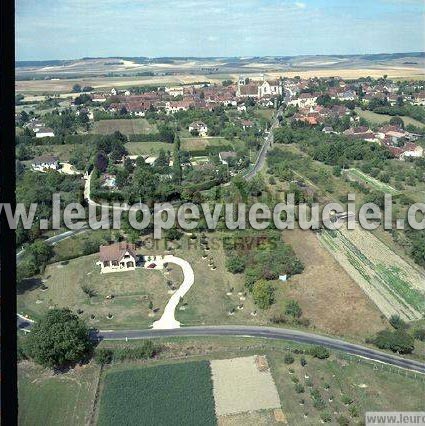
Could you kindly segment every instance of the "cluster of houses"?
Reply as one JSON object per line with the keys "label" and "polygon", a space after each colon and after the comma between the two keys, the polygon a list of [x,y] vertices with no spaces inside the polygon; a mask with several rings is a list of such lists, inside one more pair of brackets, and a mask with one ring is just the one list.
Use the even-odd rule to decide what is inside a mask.
{"label": "cluster of houses", "polygon": [[263,78],[257,81],[247,80],[240,78],[237,84],[223,85],[197,84],[186,86],[166,87],[139,94],[134,94],[127,90],[120,91],[114,88],[108,93],[94,93],[90,94],[92,101],[105,104],[102,108],[111,112],[119,112],[125,110],[129,115],[143,117],[148,110],[162,110],[170,114],[180,111],[185,111],[191,108],[211,110],[219,106],[230,107],[238,107],[239,111],[247,110],[243,102],[248,98],[255,98],[262,106],[275,106],[274,99],[283,93],[282,80],[267,80]]}
{"label": "cluster of houses", "polygon": [[53,137],[55,136],[53,129],[50,128],[45,125],[45,123],[38,119],[34,118],[27,123],[23,126],[34,132],[36,137],[36,138]]}
{"label": "cluster of houses", "polygon": [[370,142],[375,142],[387,148],[395,157],[400,159],[413,158],[418,158],[423,156],[423,148],[413,142],[420,136],[393,125],[385,125],[374,131],[365,126],[352,127],[343,132],[345,136],[355,139],[361,139]]}
{"label": "cluster of houses", "polygon": [[350,114],[350,110],[346,107],[342,105],[335,105],[329,108],[323,106],[317,105],[312,106],[299,108],[298,112],[293,115],[292,120],[297,121],[304,122],[311,125],[316,125],[324,123],[330,119],[340,119]]}

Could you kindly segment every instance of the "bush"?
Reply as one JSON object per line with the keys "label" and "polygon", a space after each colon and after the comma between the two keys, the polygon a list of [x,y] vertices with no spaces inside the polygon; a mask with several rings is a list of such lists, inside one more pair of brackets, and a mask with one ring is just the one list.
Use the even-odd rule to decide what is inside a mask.
{"label": "bush", "polygon": [[245,263],[244,259],[239,256],[235,255],[234,256],[228,257],[226,261],[226,267],[228,271],[234,274],[241,273],[245,270]]}
{"label": "bush", "polygon": [[388,349],[394,352],[397,352],[401,354],[407,354],[413,352],[414,348],[414,338],[408,334],[403,330],[396,330],[392,331],[388,330],[385,330],[378,332],[376,336],[372,339],[372,343],[376,345],[379,349]]}
{"label": "bush", "polygon": [[105,349],[101,348],[95,351],[94,358],[95,362],[99,364],[100,365],[110,364],[112,362],[113,356],[113,351],[109,349]]}
{"label": "bush", "polygon": [[345,417],[341,415],[336,419],[336,423],[337,422],[339,426],[349,426],[350,423],[348,419]]}
{"label": "bush", "polygon": [[288,353],[289,354],[285,354],[284,359],[284,363],[286,364],[290,364],[294,363],[294,358],[292,354]]}
{"label": "bush", "polygon": [[425,341],[425,329],[415,329],[413,333],[414,338],[421,341]]}
{"label": "bush", "polygon": [[407,324],[401,319],[399,315],[392,315],[389,320],[390,324],[396,329],[405,329],[407,328]]}
{"label": "bush", "polygon": [[274,302],[274,295],[275,289],[271,283],[265,280],[259,280],[254,284],[252,292],[253,298],[258,307],[262,309],[266,309],[271,306]]}
{"label": "bush", "polygon": [[154,344],[151,340],[147,340],[139,347],[135,348],[131,348],[127,347],[118,349],[113,352],[113,360],[116,361],[130,360],[147,359],[153,358],[160,350],[160,348],[154,345]]}
{"label": "bush", "polygon": [[302,314],[302,311],[300,307],[298,302],[295,300],[289,300],[286,305],[285,310],[285,314],[288,315],[289,315],[294,318],[300,318]]}
{"label": "bush", "polygon": [[301,357],[300,362],[300,363],[303,368],[306,364],[307,366],[307,362],[305,358],[303,357]]}
{"label": "bush", "polygon": [[296,393],[301,394],[299,393],[304,393],[305,391],[304,386],[299,383],[297,383],[295,387],[295,389]]}
{"label": "bush", "polygon": [[325,412],[323,413],[322,413],[320,417],[321,419],[324,423],[328,423],[332,421],[332,418],[330,414],[331,413]]}
{"label": "bush", "polygon": [[315,346],[310,349],[310,355],[311,355],[316,358],[321,359],[325,359],[329,357],[330,355],[330,353],[328,349],[322,346]]}
{"label": "bush", "polygon": [[347,395],[343,395],[341,399],[342,403],[345,405],[350,405],[354,402],[352,398],[351,397]]}

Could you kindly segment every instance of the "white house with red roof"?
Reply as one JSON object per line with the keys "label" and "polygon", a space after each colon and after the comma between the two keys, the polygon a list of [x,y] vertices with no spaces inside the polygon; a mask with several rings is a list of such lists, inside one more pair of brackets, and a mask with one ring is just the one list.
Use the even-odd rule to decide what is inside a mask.
{"label": "white house with red roof", "polygon": [[134,270],[136,266],[137,258],[135,245],[124,242],[121,242],[109,245],[101,245],[99,251],[99,260],[96,264],[101,266],[101,273],[106,273],[113,272]]}

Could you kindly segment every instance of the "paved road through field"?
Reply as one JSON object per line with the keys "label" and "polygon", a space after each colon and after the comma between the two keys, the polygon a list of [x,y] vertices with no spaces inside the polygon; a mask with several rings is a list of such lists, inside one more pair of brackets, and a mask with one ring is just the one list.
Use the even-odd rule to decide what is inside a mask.
{"label": "paved road through field", "polygon": [[386,353],[363,346],[351,343],[338,339],[297,330],[272,327],[248,326],[238,326],[226,325],[224,326],[208,326],[186,327],[168,330],[144,330],[122,331],[103,331],[93,332],[92,338],[96,340],[111,340],[134,339],[186,336],[190,337],[203,336],[223,336],[246,337],[256,337],[270,339],[287,340],[301,343],[321,345],[350,354],[355,355],[394,366],[414,371],[425,374],[425,364],[421,362]]}

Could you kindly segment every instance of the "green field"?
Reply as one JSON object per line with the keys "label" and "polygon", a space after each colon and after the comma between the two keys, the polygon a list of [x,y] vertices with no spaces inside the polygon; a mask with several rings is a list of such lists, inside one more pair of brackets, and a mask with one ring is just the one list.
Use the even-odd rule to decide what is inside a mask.
{"label": "green field", "polygon": [[92,364],[81,367],[64,374],[55,375],[51,372],[33,364],[24,362],[19,364],[18,373],[19,425],[23,426],[46,425],[44,426],[57,425],[69,426],[74,425],[83,425],[88,423],[94,401],[95,391],[100,368]]}
{"label": "green field", "polygon": [[156,126],[149,123],[146,119],[142,118],[136,119],[118,119],[102,120],[94,122],[93,127],[90,133],[96,134],[100,134],[105,135],[114,133],[115,131],[119,131],[123,134],[127,135],[149,133],[156,132]]}
{"label": "green field", "polygon": [[401,193],[391,186],[376,179],[364,173],[356,168],[351,168],[348,172],[350,175],[358,179],[375,189],[382,192],[387,193],[394,195]]}
{"label": "green field", "polygon": [[[372,111],[366,110],[362,110],[359,108],[354,109],[358,115],[373,124],[382,124],[390,121],[394,117],[389,115],[383,114],[378,114]],[[402,119],[405,125],[409,125],[409,124],[413,125],[417,127],[425,127],[425,124],[419,121],[407,116],[403,116]]]}
{"label": "green field", "polygon": [[113,369],[105,374],[100,402],[98,426],[103,426],[123,424],[134,425],[138,424],[149,425],[215,425],[216,423],[210,366],[206,361],[181,364],[165,365],[154,367],[135,367],[124,369]]}
{"label": "green field", "polygon": [[205,149],[208,147],[214,147],[223,146],[225,147],[231,145],[235,149],[239,148],[243,145],[241,141],[236,139],[232,141],[230,141],[224,138],[218,137],[214,137],[208,138],[197,137],[187,138],[181,137],[181,149],[184,151],[200,151]]}
{"label": "green field", "polygon": [[165,152],[173,150],[173,145],[163,142],[127,142],[125,146],[129,153],[129,155],[155,155],[159,153],[162,148]]}

